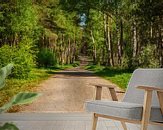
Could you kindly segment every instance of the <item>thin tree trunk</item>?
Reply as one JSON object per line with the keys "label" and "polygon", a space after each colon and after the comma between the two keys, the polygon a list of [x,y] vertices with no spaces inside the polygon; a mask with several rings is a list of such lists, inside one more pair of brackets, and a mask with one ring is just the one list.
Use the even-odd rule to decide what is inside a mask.
{"label": "thin tree trunk", "polygon": [[110,59],[109,57],[110,61],[110,65],[113,66],[114,66],[114,60],[113,51],[113,47],[112,34],[110,27],[110,25],[112,22],[108,15],[107,16],[107,23],[106,21],[107,25],[107,36],[108,48],[108,52],[110,53],[108,53],[110,56],[109,55]]}
{"label": "thin tree trunk", "polygon": [[74,32],[74,42],[72,52],[72,58],[71,63],[74,63],[75,59],[76,51],[76,34]]}
{"label": "thin tree trunk", "polygon": [[107,52],[107,65],[110,66],[111,65],[110,60],[111,59],[110,56],[111,56],[110,53],[110,49],[109,38],[110,36],[108,30],[108,17],[105,13],[104,15],[104,32],[105,44]]}
{"label": "thin tree trunk", "polygon": [[96,65],[97,61],[97,53],[95,41],[93,34],[93,31],[91,29],[91,36],[93,44],[93,61]]}
{"label": "thin tree trunk", "polygon": [[67,50],[68,48],[67,53],[67,60],[66,61],[68,65],[70,62],[71,54],[70,50],[71,52],[70,48],[71,50],[71,44],[70,46],[71,42],[70,38],[68,38],[68,46]]}
{"label": "thin tree trunk", "polygon": [[106,54],[105,49],[103,46],[102,51],[102,65],[106,65],[105,56],[105,52]]}
{"label": "thin tree trunk", "polygon": [[133,29],[133,57],[136,57],[138,51],[138,47],[137,34],[136,22],[134,20]]}
{"label": "thin tree trunk", "polygon": [[150,30],[150,37],[152,40],[153,36],[153,23],[151,21]]}
{"label": "thin tree trunk", "polygon": [[114,66],[114,60],[113,47],[112,34],[111,30],[110,32],[109,30],[109,37],[110,41],[109,39],[110,43],[110,48],[111,60],[111,65]]}
{"label": "thin tree trunk", "polygon": [[120,37],[118,43],[118,64],[121,65],[122,63],[122,58],[123,52],[122,52],[123,38],[123,22],[121,18],[120,23]]}
{"label": "thin tree trunk", "polygon": [[62,33],[61,44],[61,64],[65,63],[64,62],[64,46],[63,48],[64,41],[64,37]]}

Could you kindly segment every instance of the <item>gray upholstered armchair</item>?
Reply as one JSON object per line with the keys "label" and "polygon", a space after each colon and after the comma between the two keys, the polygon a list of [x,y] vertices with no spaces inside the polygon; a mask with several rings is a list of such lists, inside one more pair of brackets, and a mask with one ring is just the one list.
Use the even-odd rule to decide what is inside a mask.
{"label": "gray upholstered armchair", "polygon": [[[163,69],[138,69],[136,70],[135,70],[129,82],[128,87],[123,100],[120,102],[117,101],[116,93],[114,87],[115,86],[105,85],[101,85],[95,84],[96,90],[96,100],[86,102],[86,110],[93,113],[93,119],[92,130],[96,130],[97,120],[98,122],[98,117],[108,118],[110,119],[117,120],[121,122],[124,129],[125,130],[127,130],[127,127],[125,123],[128,123],[141,124],[141,130],[147,130],[148,128],[148,124],[163,126]],[[107,87],[110,91],[113,101],[106,101],[101,100],[101,95],[102,87]]]}

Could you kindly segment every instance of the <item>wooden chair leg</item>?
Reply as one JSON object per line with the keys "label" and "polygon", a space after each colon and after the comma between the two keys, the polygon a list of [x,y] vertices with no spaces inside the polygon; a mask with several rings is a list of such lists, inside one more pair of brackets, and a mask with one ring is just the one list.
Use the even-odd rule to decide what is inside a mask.
{"label": "wooden chair leg", "polygon": [[92,130],[96,130],[98,118],[95,114],[94,112],[93,117],[92,126]]}
{"label": "wooden chair leg", "polygon": [[98,86],[96,86],[95,99],[96,100],[101,100],[102,91],[102,87]]}
{"label": "wooden chair leg", "polygon": [[150,91],[145,91],[144,103],[143,110],[143,115],[141,124],[142,126],[141,125],[141,130],[147,130],[150,118],[151,107],[152,97],[152,91],[148,90]]}
{"label": "wooden chair leg", "polygon": [[157,92],[158,97],[161,110],[161,111],[163,115],[163,92]]}
{"label": "wooden chair leg", "polygon": [[113,101],[118,101],[118,100],[115,89],[113,88],[108,88],[110,92],[111,97]]}
{"label": "wooden chair leg", "polygon": [[[102,88],[101,86],[96,86],[95,99],[96,100],[101,100]],[[95,113],[93,114],[92,125],[92,130],[96,130],[98,118],[98,115],[97,117]]]}
{"label": "wooden chair leg", "polygon": [[125,122],[121,121],[122,126],[124,130],[127,130],[127,124],[126,126]]}

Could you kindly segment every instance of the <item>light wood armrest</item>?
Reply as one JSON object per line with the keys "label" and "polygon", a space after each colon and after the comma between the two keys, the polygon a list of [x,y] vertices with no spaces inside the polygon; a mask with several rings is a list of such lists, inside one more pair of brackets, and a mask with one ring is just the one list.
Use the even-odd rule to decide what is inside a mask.
{"label": "light wood armrest", "polygon": [[[117,87],[115,85],[111,85],[99,84],[95,84],[91,83],[88,85],[91,85],[97,87],[105,87],[109,89],[115,89]],[[119,93],[125,93],[125,91],[121,90],[117,90],[114,92]]]}
{"label": "light wood armrest", "polygon": [[163,116],[163,93],[159,91],[157,91],[157,95],[158,97],[161,110]]}
{"label": "light wood armrest", "polygon": [[116,86],[114,85],[110,85],[100,84],[96,84],[90,83],[90,85],[97,87],[103,87],[112,88],[116,88]]}
{"label": "light wood armrest", "polygon": [[148,91],[154,91],[163,92],[163,89],[158,87],[145,86],[139,86],[136,88],[141,89]]}
{"label": "light wood armrest", "polygon": [[113,85],[97,84],[91,84],[93,83],[89,84],[96,87],[95,101],[96,100],[101,100],[102,91],[102,87],[104,87],[108,88],[109,91],[112,99],[114,101],[118,101],[118,100],[115,89],[117,87]]}

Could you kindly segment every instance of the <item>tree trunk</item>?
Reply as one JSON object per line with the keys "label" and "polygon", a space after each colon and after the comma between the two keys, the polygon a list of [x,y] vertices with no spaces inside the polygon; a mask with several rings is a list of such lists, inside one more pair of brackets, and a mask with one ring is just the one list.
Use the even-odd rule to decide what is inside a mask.
{"label": "tree trunk", "polygon": [[71,49],[71,41],[69,37],[68,39],[68,43],[67,54],[67,58],[66,63],[69,64],[70,64],[71,52],[70,53]]}
{"label": "tree trunk", "polygon": [[105,48],[103,46],[102,51],[102,65],[106,65],[105,57],[106,51],[105,53]]}
{"label": "tree trunk", "polygon": [[72,58],[71,63],[74,63],[75,59],[76,51],[76,33],[74,33],[74,42],[72,52]]}
{"label": "tree trunk", "polygon": [[121,65],[122,63],[122,58],[123,52],[122,52],[123,38],[123,22],[121,18],[120,23],[120,37],[118,43],[118,64]]}
{"label": "tree trunk", "polygon": [[91,29],[91,36],[93,44],[93,61],[95,65],[97,62],[97,53],[95,41],[93,34],[93,31]]}
{"label": "tree trunk", "polygon": [[111,64],[114,68],[114,60],[113,47],[112,34],[111,30],[110,32],[109,30],[109,35],[110,47],[111,60]]}
{"label": "tree trunk", "polygon": [[110,37],[109,30],[108,31],[109,27],[108,29],[109,25],[108,21],[109,23],[108,19],[108,15],[104,14],[104,34],[105,44],[107,52],[107,65],[110,66],[111,66],[111,62],[110,61],[111,57],[110,44],[110,40],[109,42]]}
{"label": "tree trunk", "polygon": [[61,44],[61,64],[65,63],[64,62],[64,46],[63,48],[64,41],[64,37],[62,33]]}
{"label": "tree trunk", "polygon": [[136,22],[134,20],[133,27],[133,57],[136,57],[138,50],[138,46],[137,37],[137,33]]}

